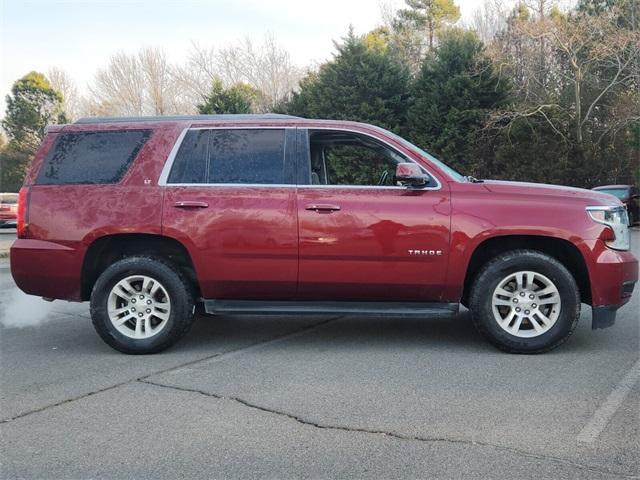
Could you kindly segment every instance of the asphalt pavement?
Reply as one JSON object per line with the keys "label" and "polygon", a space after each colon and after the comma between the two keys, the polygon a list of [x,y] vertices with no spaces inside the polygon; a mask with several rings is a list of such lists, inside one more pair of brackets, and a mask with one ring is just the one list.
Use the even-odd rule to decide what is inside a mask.
{"label": "asphalt pavement", "polygon": [[[20,294],[13,284],[6,260],[0,260],[0,367],[0,477],[62,479],[211,478],[640,478],[640,294],[619,312],[615,327],[591,332],[591,309],[584,306],[578,329],[566,344],[547,354],[532,356],[509,355],[495,350],[476,333],[466,311],[451,319],[432,320],[334,317],[201,317],[184,340],[165,353],[151,356],[127,356],[109,349],[92,329],[87,304],[50,303]],[[640,230],[632,233],[633,250],[640,255]]]}

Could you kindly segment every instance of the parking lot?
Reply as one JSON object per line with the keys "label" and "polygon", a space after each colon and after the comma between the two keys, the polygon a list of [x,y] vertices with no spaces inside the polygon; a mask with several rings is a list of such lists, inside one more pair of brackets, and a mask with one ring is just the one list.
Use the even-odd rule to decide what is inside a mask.
{"label": "parking lot", "polygon": [[[6,259],[0,259],[0,316],[1,416],[1,478],[460,478],[638,478],[640,474],[640,362],[639,293],[619,313],[615,327],[591,332],[591,309],[584,307],[579,327],[567,343],[551,353],[534,356],[509,355],[495,350],[476,333],[466,311],[454,318],[432,320],[330,317],[200,317],[187,337],[170,351],[154,356],[127,356],[113,351],[102,342],[92,328],[87,304],[49,303],[17,293]],[[640,252],[640,231],[634,230],[631,238],[636,257]]]}

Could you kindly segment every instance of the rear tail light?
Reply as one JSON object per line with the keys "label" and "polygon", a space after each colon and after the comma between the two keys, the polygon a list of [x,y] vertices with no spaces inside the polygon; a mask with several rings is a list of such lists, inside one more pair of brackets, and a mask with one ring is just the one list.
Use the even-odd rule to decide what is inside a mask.
{"label": "rear tail light", "polygon": [[30,187],[24,185],[20,190],[18,195],[17,216],[17,237],[23,239],[28,237],[28,224],[29,196],[30,198],[29,191]]}

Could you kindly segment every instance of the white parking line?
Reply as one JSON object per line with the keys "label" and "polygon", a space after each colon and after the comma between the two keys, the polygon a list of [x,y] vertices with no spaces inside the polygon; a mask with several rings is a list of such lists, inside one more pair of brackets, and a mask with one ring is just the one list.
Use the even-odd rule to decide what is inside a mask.
{"label": "white parking line", "polygon": [[631,368],[594,414],[591,419],[578,435],[577,442],[592,443],[599,436],[618,409],[635,384],[640,378],[640,360],[638,360]]}

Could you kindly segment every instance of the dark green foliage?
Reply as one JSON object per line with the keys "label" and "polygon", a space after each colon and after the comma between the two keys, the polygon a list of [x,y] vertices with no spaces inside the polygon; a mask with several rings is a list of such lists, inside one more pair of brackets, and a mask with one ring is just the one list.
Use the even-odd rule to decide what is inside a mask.
{"label": "dark green foliage", "polygon": [[472,31],[451,30],[441,37],[440,43],[433,53],[425,59],[421,70],[413,85],[412,92],[413,101],[408,113],[408,131],[411,140],[442,159],[453,167],[465,173],[473,173],[483,169],[485,159],[478,156],[478,135],[490,112],[506,104],[509,99],[509,83],[495,72],[493,65],[483,54],[483,45]]}
{"label": "dark green foliage", "polygon": [[0,151],[0,192],[17,192],[22,185],[30,159],[30,155],[13,149],[9,146],[4,146]]}
{"label": "dark green foliage", "polygon": [[550,183],[565,183],[570,166],[566,160],[571,148],[551,128],[549,124],[539,117],[520,118],[513,122],[508,129],[502,130],[495,142],[495,156],[488,155],[484,158],[492,158],[489,170],[484,176],[490,176],[497,179],[517,180]]}
{"label": "dark green foliage", "polygon": [[337,53],[333,60],[322,65],[317,73],[311,73],[301,82],[299,91],[293,94],[292,99],[285,108],[287,113],[311,118],[343,119],[372,123],[394,131],[399,131],[404,124],[407,109],[409,76],[407,68],[396,61],[380,46],[373,47],[350,32],[342,44],[336,45]]}
{"label": "dark green foliage", "polygon": [[1,124],[7,135],[9,142],[0,147],[0,192],[17,192],[21,186],[31,159],[45,135],[45,129],[47,125],[57,123],[66,123],[67,119],[62,107],[62,95],[52,88],[45,76],[37,72],[31,72],[15,82],[12,87],[11,94],[6,97],[7,106],[5,116]]}
{"label": "dark green foliage", "polygon": [[66,123],[67,119],[62,109],[62,95],[51,87],[50,83],[43,74],[36,72],[31,72],[15,82],[12,87],[11,94],[6,97],[7,104],[5,117],[2,121],[2,127],[7,133],[12,150],[33,154],[44,136],[45,127],[49,124],[56,123]]}
{"label": "dark green foliage", "polygon": [[252,113],[252,107],[256,100],[259,92],[250,85],[243,83],[238,83],[233,85],[228,88],[224,87],[222,81],[218,80],[214,80],[211,91],[204,103],[198,106],[199,113],[204,114],[241,114]]}

